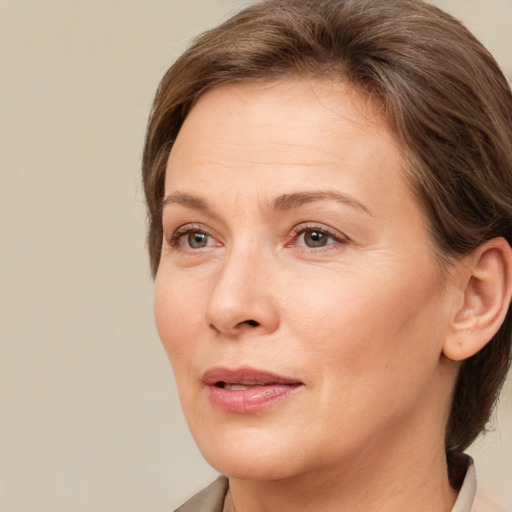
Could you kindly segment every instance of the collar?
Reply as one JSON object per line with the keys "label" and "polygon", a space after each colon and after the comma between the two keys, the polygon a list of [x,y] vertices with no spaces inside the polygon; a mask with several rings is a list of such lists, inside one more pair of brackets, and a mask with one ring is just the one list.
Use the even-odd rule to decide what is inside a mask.
{"label": "collar", "polygon": [[470,511],[479,512],[473,509],[477,491],[477,485],[476,472],[473,460],[470,456],[464,454],[465,463],[467,464],[467,470],[461,487],[457,499],[451,512],[472,512]]}

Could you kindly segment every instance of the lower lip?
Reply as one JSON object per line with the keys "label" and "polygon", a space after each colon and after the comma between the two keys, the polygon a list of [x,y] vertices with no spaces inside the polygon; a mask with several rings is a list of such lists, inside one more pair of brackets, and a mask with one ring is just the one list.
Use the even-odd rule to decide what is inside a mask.
{"label": "lower lip", "polygon": [[302,387],[301,384],[286,385],[284,384],[272,384],[270,385],[257,386],[242,390],[229,390],[213,385],[207,386],[210,402],[212,406],[225,412],[244,413],[252,412],[261,409],[287,397]]}

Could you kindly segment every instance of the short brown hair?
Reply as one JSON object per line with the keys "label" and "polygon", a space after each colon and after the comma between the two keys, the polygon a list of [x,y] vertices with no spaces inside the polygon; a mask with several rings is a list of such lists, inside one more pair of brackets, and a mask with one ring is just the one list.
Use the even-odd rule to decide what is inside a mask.
{"label": "short brown hair", "polygon": [[[433,246],[443,261],[466,254],[485,241],[500,235],[512,242],[512,95],[508,84],[492,56],[457,20],[429,4],[413,0],[266,0],[248,7],[219,26],[201,35],[165,74],[158,89],[149,122],[143,158],[143,178],[149,216],[148,245],[153,276],[158,269],[162,240],[161,208],[164,191],[165,169],[170,150],[184,120],[200,96],[212,89],[228,83],[278,80],[291,76],[307,76],[347,81],[379,102],[408,154],[412,187],[429,217]],[[487,424],[510,364],[512,319],[509,311],[502,327],[484,349],[462,363],[455,388],[446,431],[446,449],[461,452],[470,445]]]}

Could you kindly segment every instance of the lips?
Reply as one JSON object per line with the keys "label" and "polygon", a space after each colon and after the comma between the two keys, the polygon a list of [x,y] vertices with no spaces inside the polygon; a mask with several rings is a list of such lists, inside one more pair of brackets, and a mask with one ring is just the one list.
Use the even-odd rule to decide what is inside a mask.
{"label": "lips", "polygon": [[203,377],[203,382],[207,389],[210,402],[215,408],[228,412],[247,413],[263,408],[287,397],[303,386],[302,382],[286,377],[271,373],[250,368],[242,368],[234,370],[218,367],[208,370]]}

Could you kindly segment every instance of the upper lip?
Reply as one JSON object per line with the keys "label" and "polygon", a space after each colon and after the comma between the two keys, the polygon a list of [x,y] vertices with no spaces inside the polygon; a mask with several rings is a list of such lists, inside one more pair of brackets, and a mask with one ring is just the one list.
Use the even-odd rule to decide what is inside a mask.
{"label": "upper lip", "polygon": [[206,371],[203,376],[203,383],[207,385],[217,385],[222,383],[231,384],[243,384],[270,385],[274,384],[289,385],[297,385],[303,383],[295,379],[287,377],[270,372],[247,367],[243,367],[235,369],[231,369],[222,367],[214,367]]}

